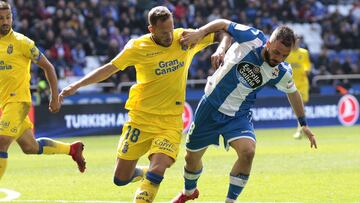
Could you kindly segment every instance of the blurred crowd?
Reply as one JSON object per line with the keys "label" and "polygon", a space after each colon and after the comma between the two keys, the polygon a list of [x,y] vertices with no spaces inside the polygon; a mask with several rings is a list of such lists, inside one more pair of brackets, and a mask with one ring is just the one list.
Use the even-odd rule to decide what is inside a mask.
{"label": "blurred crowd", "polygon": [[[312,75],[325,74],[351,74],[360,73],[360,38],[359,34],[360,26],[360,1],[314,0],[193,0],[66,0],[7,0],[13,5],[14,17],[14,30],[24,34],[33,39],[41,50],[55,66],[59,78],[64,78],[68,76],[84,76],[84,68],[88,65],[85,57],[95,55],[103,57],[101,63],[106,63],[116,56],[130,38],[137,37],[147,32],[147,13],[153,6],[162,5],[166,6],[174,13],[175,27],[197,28],[215,19],[224,18],[240,23],[250,25],[262,30],[268,35],[277,25],[285,23],[320,23],[322,30],[323,47],[321,53],[311,53],[313,64]],[[215,47],[202,52],[195,57],[190,69],[189,78],[194,79],[204,79],[215,70],[210,69],[210,57]],[[121,82],[135,81],[135,72],[130,69],[116,74],[108,80],[116,85]],[[336,10],[330,12],[329,5],[335,5],[340,2],[351,7],[346,15]],[[38,84],[45,77],[35,66],[32,70],[32,84]],[[305,49],[307,44],[303,43]]]}

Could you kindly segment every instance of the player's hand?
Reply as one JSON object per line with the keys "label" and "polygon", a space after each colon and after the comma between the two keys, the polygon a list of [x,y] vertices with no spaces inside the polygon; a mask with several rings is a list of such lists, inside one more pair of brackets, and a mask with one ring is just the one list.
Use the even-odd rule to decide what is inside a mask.
{"label": "player's hand", "polygon": [[72,84],[70,84],[70,85],[64,88],[60,93],[58,97],[58,99],[60,102],[61,103],[63,102],[64,98],[64,97],[69,96],[75,94],[76,90],[77,92],[78,87],[76,85]]}
{"label": "player's hand", "polygon": [[59,111],[61,107],[61,105],[58,99],[58,97],[53,98],[53,97],[50,99],[49,106],[48,108],[51,113],[55,113],[59,112]]}
{"label": "player's hand", "polygon": [[220,65],[222,65],[224,61],[225,53],[226,52],[222,49],[217,49],[215,53],[213,54],[212,54],[211,58],[211,62],[212,68],[216,69],[220,67]]}
{"label": "player's hand", "polygon": [[201,31],[197,29],[198,30],[187,30],[183,32],[180,40],[180,44],[183,46],[189,47],[191,48],[195,46],[204,36],[202,32]]}
{"label": "player's hand", "polygon": [[317,148],[317,146],[315,136],[308,127],[309,126],[302,126],[302,130],[303,132],[308,138],[310,142],[311,145],[311,149],[313,146],[316,150]]}

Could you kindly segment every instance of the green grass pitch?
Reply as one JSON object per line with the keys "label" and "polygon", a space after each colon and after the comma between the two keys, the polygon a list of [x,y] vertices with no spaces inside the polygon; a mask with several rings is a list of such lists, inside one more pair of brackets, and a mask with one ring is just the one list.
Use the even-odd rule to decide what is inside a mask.
{"label": "green grass pitch", "polygon": [[[311,149],[307,139],[296,140],[292,138],[293,129],[257,130],[257,149],[250,180],[238,200],[248,202],[360,202],[360,125],[351,127],[331,127],[311,128],[317,137],[318,150]],[[83,174],[78,172],[75,164],[69,156],[51,155],[53,156],[24,155],[14,142],[9,151],[8,169],[0,183],[0,188],[4,188],[19,192],[21,196],[15,202],[32,202],[28,200],[46,200],[44,202],[60,202],[54,200],[72,200],[131,201],[138,182],[121,188],[114,185],[112,181],[118,136],[81,137],[85,144],[85,154],[87,162],[87,171]],[[224,201],[227,192],[228,182],[228,174],[236,158],[234,150],[226,152],[221,145],[221,148],[210,147],[204,158],[204,171],[199,181],[200,196],[197,202]],[[156,199],[155,202],[168,202],[183,189],[182,173],[184,162],[184,142],[177,161],[167,172]],[[142,158],[139,163],[143,165],[148,165],[148,159]],[[68,142],[74,141],[75,138],[59,139]],[[6,196],[0,192],[0,199]]]}

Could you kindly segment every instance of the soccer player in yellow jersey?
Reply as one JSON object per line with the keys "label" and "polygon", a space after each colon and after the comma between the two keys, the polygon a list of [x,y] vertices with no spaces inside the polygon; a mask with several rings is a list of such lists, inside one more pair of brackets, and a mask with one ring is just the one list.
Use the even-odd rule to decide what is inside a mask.
{"label": "soccer player in yellow jersey", "polygon": [[30,81],[30,66],[31,62],[38,64],[44,71],[51,88],[51,97],[48,109],[52,112],[58,112],[61,106],[58,100],[57,80],[53,65],[47,59],[44,55],[40,53],[33,41],[23,35],[12,30],[12,16],[10,4],[0,0],[0,107],[2,114],[0,117],[0,180],[6,169],[8,154],[7,152],[9,147],[14,140],[18,143],[22,150],[26,154],[69,154],[76,161],[81,172],[85,171],[85,162],[82,155],[83,145],[80,141],[70,144],[60,142],[47,138],[43,138],[35,139],[32,129],[33,125],[27,115],[31,106]]}
{"label": "soccer player in yellow jersey", "polygon": [[[164,6],[152,8],[148,15],[150,33],[129,41],[123,50],[109,63],[93,71],[80,80],[63,89],[59,96],[61,102],[63,97],[74,94],[78,88],[104,80],[116,72],[132,65],[135,66],[136,72],[137,84],[131,87],[128,100],[125,107],[129,110],[129,120],[124,124],[118,147],[114,178],[114,183],[119,186],[126,185],[144,177],[135,195],[134,202],[141,203],[153,202],[165,172],[175,161],[178,153],[182,134],[182,115],[184,107],[186,83],[189,67],[195,54],[209,45],[221,38],[221,42],[212,59],[214,64],[223,59],[226,48],[230,46],[230,37],[224,33],[209,34],[193,47],[182,47],[179,42],[183,32],[192,32],[181,28],[174,29],[172,13]],[[150,163],[149,168],[144,170],[136,167],[138,159],[148,152]]]}
{"label": "soccer player in yellow jersey", "polygon": [[[299,92],[300,93],[304,103],[305,105],[309,100],[309,86],[308,75],[311,69],[311,64],[308,50],[299,47],[300,42],[300,38],[297,38],[297,40],[294,48],[286,59],[286,63],[287,61],[291,65],[293,73],[293,78],[296,86]],[[302,137],[302,133],[300,125],[298,125],[297,131],[293,134],[294,138],[299,139]]]}

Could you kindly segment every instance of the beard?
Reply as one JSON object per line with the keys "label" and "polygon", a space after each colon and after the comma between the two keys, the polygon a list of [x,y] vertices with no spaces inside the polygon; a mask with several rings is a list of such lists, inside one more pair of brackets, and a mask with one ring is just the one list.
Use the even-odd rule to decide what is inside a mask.
{"label": "beard", "polygon": [[6,25],[2,25],[0,31],[1,35],[4,35],[2,36],[7,35],[10,31],[10,26]]}
{"label": "beard", "polygon": [[270,54],[268,50],[269,49],[265,49],[264,53],[264,57],[265,61],[266,62],[272,67],[274,67],[278,65],[280,63],[277,61],[273,60],[270,58]]}

